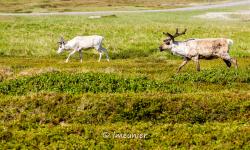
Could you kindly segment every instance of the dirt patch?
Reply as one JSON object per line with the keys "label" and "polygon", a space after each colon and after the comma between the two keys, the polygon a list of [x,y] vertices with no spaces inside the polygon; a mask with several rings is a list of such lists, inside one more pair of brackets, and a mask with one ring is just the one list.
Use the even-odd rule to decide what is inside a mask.
{"label": "dirt patch", "polygon": [[51,72],[61,71],[60,70],[56,68],[49,67],[47,68],[35,68],[27,69],[22,71],[17,74],[17,77],[22,76],[28,76],[41,74]]}
{"label": "dirt patch", "polygon": [[13,69],[12,69],[9,67],[1,67],[0,70],[0,81],[2,81],[8,77],[12,75],[13,75],[14,72]]}
{"label": "dirt patch", "polygon": [[114,18],[118,17],[114,14],[109,14],[111,15],[97,15],[89,16],[88,19],[94,19],[107,18]]}

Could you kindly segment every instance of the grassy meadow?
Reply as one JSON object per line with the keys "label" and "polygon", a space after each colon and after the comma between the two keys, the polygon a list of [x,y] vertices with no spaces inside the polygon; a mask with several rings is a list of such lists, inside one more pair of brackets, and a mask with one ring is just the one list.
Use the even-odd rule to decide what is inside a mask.
{"label": "grassy meadow", "polygon": [[[240,17],[233,20],[210,20],[195,18],[193,16],[204,14],[208,11],[195,11],[191,12],[118,14],[97,19],[88,19],[88,16],[31,16],[27,17],[0,16],[0,128],[0,149],[139,149],[250,149],[250,143],[250,43],[250,21]],[[164,38],[163,32],[174,32],[176,27],[188,29],[187,34],[178,38],[181,41],[189,38],[222,37],[234,39],[234,44],[229,54],[238,59],[239,69],[227,69],[225,63],[221,60],[201,60],[201,72],[196,72],[194,62],[187,64],[179,74],[174,73],[183,60],[166,52],[159,52],[158,48]],[[58,47],[57,42],[62,35],[67,41],[77,35],[91,35],[96,34],[105,36],[104,45],[108,50],[111,58],[110,63],[104,59],[98,64],[98,54],[93,50],[83,51],[83,63],[79,63],[79,55],[75,54],[68,63],[64,63],[68,53],[57,55],[56,51]],[[114,133],[127,134],[146,134],[145,138],[121,138]],[[249,6],[245,6],[211,11],[236,11],[242,9],[249,9]]]}
{"label": "grassy meadow", "polygon": [[149,0],[55,0],[51,1],[47,0],[0,0],[0,12],[12,12],[21,13],[44,12],[49,12],[53,11],[54,12],[77,11],[89,11],[112,10],[134,10],[157,9],[166,9],[180,7],[185,7],[189,5],[206,4],[212,4],[227,1],[225,0],[177,0],[179,1],[173,0],[153,0],[155,1]]}

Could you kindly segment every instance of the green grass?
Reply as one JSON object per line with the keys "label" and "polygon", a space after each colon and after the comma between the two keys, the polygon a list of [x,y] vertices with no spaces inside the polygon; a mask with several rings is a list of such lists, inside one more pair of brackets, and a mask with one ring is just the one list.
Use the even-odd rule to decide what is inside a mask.
{"label": "green grass", "polygon": [[[220,37],[224,37],[233,39],[235,44],[230,52],[236,56],[249,56],[249,45],[247,41],[249,41],[249,22],[243,21],[214,21],[200,20],[191,16],[201,14],[204,12],[191,12],[184,15],[180,12],[178,13],[169,13],[166,15],[163,13],[155,13],[116,15],[118,17],[107,17],[99,19],[88,19],[87,16],[61,16],[27,17],[1,17],[0,29],[0,54],[10,56],[54,56],[55,52],[58,47],[57,42],[61,36],[64,36],[67,41],[77,35],[87,35],[98,34],[105,37],[104,46],[110,51],[112,59],[145,57],[150,56],[158,51],[158,48],[164,38],[163,31],[174,32],[176,27],[188,29],[187,35],[180,37],[180,40],[191,38]],[[191,23],[195,21],[195,25]]]}
{"label": "green grass", "polygon": [[[193,18],[192,16],[206,13],[206,11],[196,11],[183,13],[158,13],[124,14],[92,20],[84,16],[51,16],[29,17],[0,17],[0,136],[0,149],[119,149],[249,149],[250,145],[250,92],[250,57],[249,53],[250,47],[249,41],[250,23],[244,20],[216,21]],[[166,52],[160,53],[158,48],[164,38],[162,31],[174,32],[176,27],[188,28],[187,34],[177,39],[184,40],[189,38],[220,37],[232,38],[234,42],[230,55],[237,58],[239,66],[238,70],[226,68],[226,64],[221,60],[201,60],[201,72],[196,72],[194,62],[188,63],[178,75],[175,71],[181,63],[181,59]],[[68,40],[79,34],[84,35],[99,34],[105,37],[104,45],[109,51],[111,58],[110,63],[104,60],[98,63],[98,55],[92,51],[84,52],[84,61],[80,64],[78,54],[74,55],[68,63],[64,63],[67,53],[60,56],[56,55],[57,41],[62,34]],[[114,138],[113,133],[146,134],[146,139]],[[105,132],[110,134],[109,138],[102,137]],[[231,8],[223,11],[236,10],[240,8]]]}

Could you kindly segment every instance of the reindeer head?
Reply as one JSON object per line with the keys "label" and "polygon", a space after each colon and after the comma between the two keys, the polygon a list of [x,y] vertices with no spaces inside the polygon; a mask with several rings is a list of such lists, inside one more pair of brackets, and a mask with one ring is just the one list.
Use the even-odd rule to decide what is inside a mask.
{"label": "reindeer head", "polygon": [[173,49],[172,48],[172,44],[174,43],[176,37],[177,37],[186,33],[187,29],[186,29],[182,32],[180,34],[178,28],[176,28],[176,32],[173,36],[172,34],[163,32],[163,34],[167,36],[167,37],[163,42],[163,44],[159,47],[160,49],[160,51],[169,50]]}
{"label": "reindeer head", "polygon": [[61,37],[59,43],[58,41],[59,47],[57,51],[58,55],[59,54],[64,51],[66,42],[64,41],[63,37]]}

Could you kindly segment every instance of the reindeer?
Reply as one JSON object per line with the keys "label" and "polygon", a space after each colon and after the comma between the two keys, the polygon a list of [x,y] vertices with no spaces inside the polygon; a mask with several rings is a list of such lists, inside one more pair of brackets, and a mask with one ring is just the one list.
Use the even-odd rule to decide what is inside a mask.
{"label": "reindeer", "polygon": [[183,57],[184,59],[183,63],[178,67],[177,74],[181,69],[181,68],[187,64],[189,60],[191,60],[195,61],[196,65],[196,70],[200,72],[200,68],[199,59],[208,59],[221,58],[226,64],[229,69],[231,67],[231,63],[233,63],[236,69],[238,68],[237,61],[236,59],[230,57],[229,52],[230,47],[233,43],[234,42],[230,39],[220,38],[214,38],[194,39],[189,39],[185,41],[175,41],[175,38],[179,36],[183,35],[186,33],[187,29],[186,28],[183,32],[179,32],[178,27],[175,34],[173,36],[172,34],[163,32],[163,34],[167,36],[167,38],[163,41],[164,43],[159,47],[160,51],[164,51],[167,50],[172,52],[173,54],[178,55]]}
{"label": "reindeer", "polygon": [[72,50],[68,56],[65,62],[67,63],[68,62],[70,57],[76,52],[79,52],[80,56],[80,61],[82,64],[82,50],[84,49],[95,48],[99,53],[99,59],[98,61],[99,63],[102,57],[102,53],[105,52],[106,54],[107,61],[109,61],[109,57],[107,51],[103,46],[102,48],[102,42],[104,38],[101,36],[95,35],[91,35],[93,36],[77,36],[68,42],[63,39],[63,37],[61,37],[60,41],[57,43],[59,43],[59,47],[57,53],[59,54],[63,52],[65,50]]}

